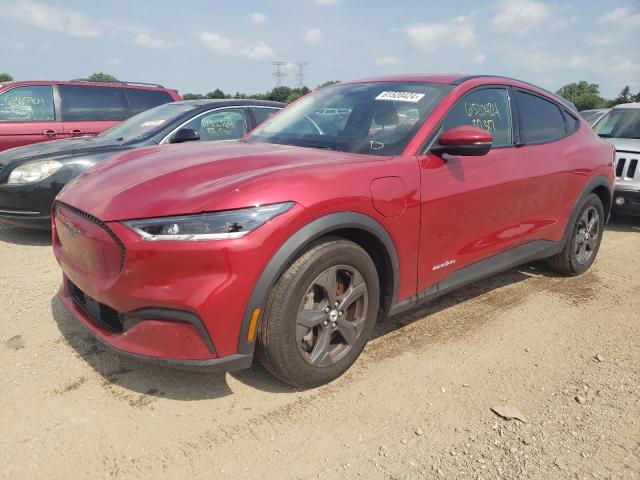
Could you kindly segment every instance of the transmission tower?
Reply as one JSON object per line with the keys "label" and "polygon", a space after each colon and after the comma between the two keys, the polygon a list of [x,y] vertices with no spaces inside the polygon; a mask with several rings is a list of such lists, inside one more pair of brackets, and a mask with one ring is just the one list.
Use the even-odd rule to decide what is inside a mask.
{"label": "transmission tower", "polygon": [[276,86],[281,86],[283,82],[284,76],[285,78],[287,74],[283,71],[283,67],[288,63],[286,62],[272,62],[273,66],[274,64],[275,71],[273,75],[276,79]]}
{"label": "transmission tower", "polygon": [[310,62],[306,61],[297,61],[299,62],[295,62],[295,64],[298,68],[298,74],[296,75],[298,80],[298,88],[302,88],[304,85],[304,67]]}

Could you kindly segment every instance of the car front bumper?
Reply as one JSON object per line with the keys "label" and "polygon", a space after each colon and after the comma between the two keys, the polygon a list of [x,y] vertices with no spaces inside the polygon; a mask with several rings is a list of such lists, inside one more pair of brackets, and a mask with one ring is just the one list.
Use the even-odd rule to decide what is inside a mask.
{"label": "car front bumper", "polygon": [[625,214],[640,215],[640,191],[614,189],[613,202],[613,206],[614,212],[617,212]]}

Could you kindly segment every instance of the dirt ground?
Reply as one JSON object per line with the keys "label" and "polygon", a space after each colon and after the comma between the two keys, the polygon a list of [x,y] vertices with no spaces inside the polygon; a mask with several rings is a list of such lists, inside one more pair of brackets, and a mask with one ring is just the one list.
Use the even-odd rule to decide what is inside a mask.
{"label": "dirt ground", "polygon": [[[297,391],[273,379],[259,366],[239,373],[215,375],[168,370],[119,357],[98,347],[55,298],[61,275],[51,253],[48,235],[0,226],[0,477],[8,479],[142,478],[325,479],[519,478],[542,479],[640,478],[640,220],[617,219],[607,229],[599,255],[591,271],[579,278],[559,278],[538,264],[515,269],[458,292],[407,315],[392,318],[380,326],[356,365],[341,379],[318,389]],[[491,407],[515,407],[526,421],[506,420],[493,413]]]}

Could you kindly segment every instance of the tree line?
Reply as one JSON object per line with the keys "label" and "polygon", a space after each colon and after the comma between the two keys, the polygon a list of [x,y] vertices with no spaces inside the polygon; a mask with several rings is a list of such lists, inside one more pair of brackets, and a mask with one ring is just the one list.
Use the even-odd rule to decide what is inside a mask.
{"label": "tree line", "polygon": [[619,104],[635,102],[640,102],[640,91],[634,95],[628,86],[624,87],[615,99],[607,100],[601,96],[598,84],[588,82],[583,80],[578,82],[568,84],[560,88],[556,93],[575,104],[579,111],[592,109],[609,108]]}
{"label": "tree line", "polygon": [[[618,104],[634,102],[640,102],[640,91],[634,95],[628,86],[624,87],[615,99],[609,100],[601,96],[599,84],[582,81],[571,83],[563,86],[555,93],[575,104],[579,111],[584,110],[602,108],[609,108]],[[238,92],[234,94],[226,93],[218,88],[205,94],[193,93],[186,93],[182,96],[185,100],[202,99],[254,99],[269,100],[289,103],[310,92],[309,88],[305,86],[301,88],[293,88],[285,86],[278,86],[264,93],[249,94]],[[95,72],[85,80],[95,82],[119,82],[115,76],[102,72]],[[12,81],[13,77],[7,73],[0,73],[0,82]],[[316,88],[321,88],[339,83],[336,79],[319,84]]]}

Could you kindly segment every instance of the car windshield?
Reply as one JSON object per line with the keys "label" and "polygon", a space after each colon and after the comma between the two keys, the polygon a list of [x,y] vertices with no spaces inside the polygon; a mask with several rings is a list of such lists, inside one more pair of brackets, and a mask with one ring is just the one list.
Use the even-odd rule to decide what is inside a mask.
{"label": "car windshield", "polygon": [[640,108],[615,108],[610,111],[599,120],[594,127],[595,132],[602,137],[609,138],[623,138],[640,139]]}
{"label": "car windshield", "polygon": [[282,144],[375,155],[400,155],[408,143],[434,108],[453,87],[449,85],[411,82],[372,82],[340,85],[321,89],[303,98],[260,126],[247,137],[246,141]]}
{"label": "car windshield", "polygon": [[100,133],[98,137],[106,138],[121,142],[128,142],[148,137],[153,135],[170,123],[177,119],[187,112],[196,109],[197,105],[190,103],[167,103],[148,110],[147,110],[119,123],[113,127]]}

